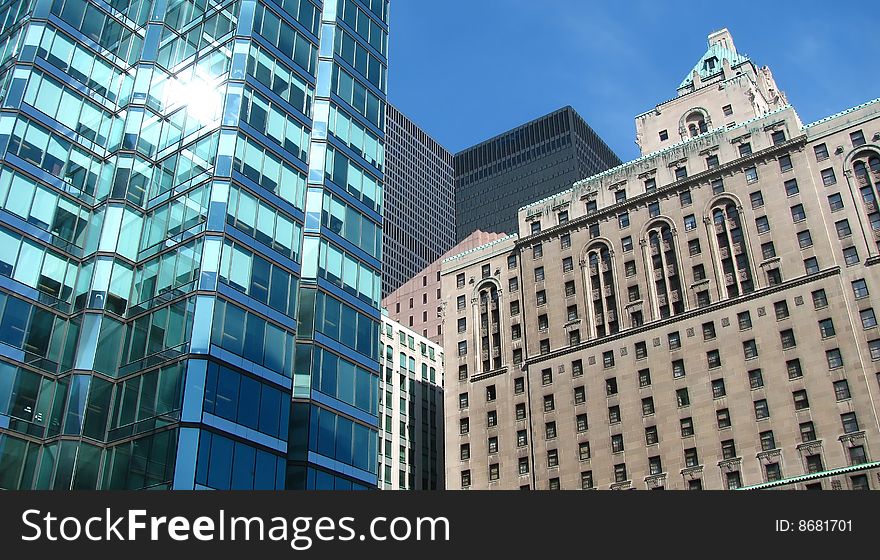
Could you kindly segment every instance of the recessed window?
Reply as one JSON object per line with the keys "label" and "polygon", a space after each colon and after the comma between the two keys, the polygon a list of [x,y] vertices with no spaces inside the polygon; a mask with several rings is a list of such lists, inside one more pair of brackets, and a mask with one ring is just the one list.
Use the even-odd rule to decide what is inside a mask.
{"label": "recessed window", "polygon": [[760,442],[762,451],[768,451],[776,449],[775,437],[772,430],[767,430],[759,434]]}
{"label": "recessed window", "polygon": [[633,244],[631,236],[627,236],[621,239],[621,243],[623,252],[629,252],[633,250]]}
{"label": "recessed window", "polygon": [[628,228],[630,224],[629,215],[627,212],[625,212],[618,215],[619,228],[622,229]]}
{"label": "recessed window", "polygon": [[519,377],[514,380],[514,394],[520,394],[524,393],[524,379],[523,377]]}
{"label": "recessed window", "polygon": [[774,302],[774,309],[775,315],[777,320],[781,320],[789,317],[789,310],[786,299],[780,301]]}
{"label": "recessed window", "polygon": [[659,132],[659,135],[660,141],[664,141],[668,140],[668,130],[664,129]]}
{"label": "recessed window", "polygon": [[786,369],[788,376],[789,380],[797,379],[798,378],[803,377],[803,370],[799,359],[794,359],[786,361]]}
{"label": "recessed window", "polygon": [[805,220],[806,216],[804,208],[802,204],[798,204],[790,208],[792,218],[795,223]]}
{"label": "recessed window", "polygon": [[679,167],[674,170],[675,179],[678,180],[682,180],[686,178],[688,176],[686,167]]}
{"label": "recessed window", "polygon": [[783,130],[774,131],[771,135],[771,140],[774,146],[785,142],[786,138],[785,132]]}
{"label": "recessed window", "polygon": [[712,154],[706,158],[707,169],[711,170],[712,169],[716,168],[720,165],[719,158],[717,154]]}
{"label": "recessed window", "polygon": [[814,307],[816,309],[825,308],[828,304],[827,296],[824,289],[819,289],[812,292],[811,295]]}
{"label": "recessed window", "polygon": [[568,297],[574,296],[576,292],[575,285],[574,281],[567,281],[565,284],[565,296]]}
{"label": "recessed window", "polygon": [[642,410],[643,416],[648,416],[654,414],[655,410],[653,398],[651,397],[646,397],[642,399]]}
{"label": "recessed window", "polygon": [[814,274],[819,272],[819,266],[818,261],[816,257],[810,257],[804,260],[805,274]]}
{"label": "recessed window", "polygon": [[680,424],[681,434],[682,437],[689,437],[694,435],[694,430],[692,418],[688,417],[680,420]]}
{"label": "recessed window", "polygon": [[688,389],[686,388],[683,388],[676,390],[677,406],[680,408],[689,406],[690,404]]}
{"label": "recessed window", "polygon": [[533,257],[535,259],[541,258],[543,255],[542,245],[540,244],[535,244],[532,249]]}
{"label": "recessed window", "polygon": [[581,442],[578,446],[579,461],[585,461],[591,458],[590,446],[589,442]]}
{"label": "recessed window", "polygon": [[776,256],[775,246],[772,240],[761,244],[762,257],[766,260],[772,258]]}
{"label": "recessed window", "polygon": [[857,279],[852,282],[852,287],[855,299],[861,299],[869,296],[869,291],[865,279]]}
{"label": "recessed window", "polygon": [[680,377],[685,377],[684,364],[684,360],[673,360],[672,365],[672,377],[676,379]]}
{"label": "recessed window", "polygon": [[759,234],[765,233],[770,230],[769,221],[766,216],[761,216],[756,219],[756,228]]}
{"label": "recessed window", "polygon": [[864,134],[862,130],[858,130],[850,133],[850,137],[853,147],[858,147],[867,144]]}
{"label": "recessed window", "polygon": [[571,238],[570,234],[564,234],[560,236],[560,242],[562,251],[571,247]]}
{"label": "recessed window", "polygon": [[835,381],[833,384],[836,400],[839,401],[850,399],[851,395],[848,383],[848,381],[844,379],[844,380]]}
{"label": "recessed window", "polygon": [[534,270],[534,274],[535,282],[543,282],[545,277],[544,274],[544,268],[542,267],[536,267]]}
{"label": "recessed window", "polygon": [[811,235],[809,230],[804,230],[797,233],[798,243],[800,248],[803,249],[812,246],[813,242],[812,241]]}
{"label": "recessed window", "polygon": [[808,396],[806,390],[793,391],[792,395],[794,403],[795,410],[803,410],[809,408],[809,403]]}
{"label": "recessed window", "polygon": [[737,314],[738,326],[741,331],[750,329],[752,326],[752,322],[751,317],[749,311],[744,311]]}
{"label": "recessed window", "polygon": [[862,324],[863,328],[868,329],[877,326],[877,322],[875,314],[873,308],[868,308],[860,311],[860,317]]}
{"label": "recessed window", "polygon": [[728,105],[723,106],[722,109],[724,116],[730,116],[734,113],[733,112],[732,106],[728,104]]}
{"label": "recessed window", "polygon": [[644,181],[645,192],[648,193],[654,192],[656,189],[656,179],[654,178],[649,178]]}
{"label": "recessed window", "polygon": [[755,415],[757,420],[761,420],[770,417],[769,408],[766,399],[762,399],[754,401],[754,405]]}
{"label": "recessed window", "polygon": [[550,395],[545,395],[543,399],[543,407],[545,412],[549,412],[554,410],[555,408],[554,398],[552,394]]}
{"label": "recessed window", "polygon": [[614,395],[618,393],[618,387],[616,378],[609,378],[605,380],[606,387],[606,396],[610,396]]}
{"label": "recessed window", "polygon": [[541,225],[540,221],[533,221],[530,226],[530,230],[532,234],[536,234],[540,232],[541,230]]}
{"label": "recessed window", "polygon": [[786,194],[789,197],[799,194],[799,187],[796,179],[792,179],[785,182],[784,186]]}
{"label": "recessed window", "polygon": [[545,438],[549,440],[557,438],[557,432],[556,425],[555,421],[545,423]]}
{"label": "recessed window", "polygon": [[847,413],[841,414],[841,419],[844,433],[853,433],[859,431],[859,426],[857,418],[854,412]]}
{"label": "recessed window", "polygon": [[826,144],[822,143],[814,146],[814,151],[817,161],[821,161],[829,157],[829,153]]}
{"label": "recessed window", "polygon": [[723,180],[722,178],[716,178],[711,183],[713,195],[719,194],[725,190]]}
{"label": "recessed window", "polygon": [[560,211],[557,215],[558,220],[558,224],[564,224],[568,222],[569,220],[569,216],[567,211]]}
{"label": "recessed window", "polygon": [[828,338],[832,337],[836,334],[832,318],[827,318],[819,321],[818,323],[820,334],[822,338]]}
{"label": "recessed window", "polygon": [[757,171],[755,166],[744,169],[745,171],[746,183],[750,184],[754,183],[758,181],[758,176]]}
{"label": "recessed window", "polygon": [[764,386],[763,378],[761,369],[755,369],[748,372],[749,383],[752,390],[758,389]]}
{"label": "recessed window", "polygon": [[626,201],[627,198],[625,189],[622,189],[615,191],[615,201],[616,203],[620,203]]}
{"label": "recessed window", "polygon": [[859,263],[860,259],[856,247],[852,246],[853,247],[848,247],[843,250],[844,259],[847,266],[852,266]]}
{"label": "recessed window", "polygon": [[615,363],[613,351],[604,351],[603,354],[603,365],[605,368],[609,368],[613,367]]}
{"label": "recessed window", "polygon": [[612,436],[611,440],[612,446],[612,452],[615,453],[623,452],[625,450],[624,445],[623,434],[616,434]]}
{"label": "recessed window", "polygon": [[460,459],[464,461],[464,460],[468,460],[470,457],[470,444],[465,443],[467,444],[461,444],[460,449]]}
{"label": "recessed window", "polygon": [[764,200],[761,191],[757,191],[750,193],[750,200],[752,208],[758,208],[764,206]]}
{"label": "recessed window", "polygon": [[695,256],[701,253],[701,248],[699,239],[693,239],[688,241],[688,248],[690,256]]}
{"label": "recessed window", "polygon": [[643,369],[638,371],[639,377],[639,387],[647,387],[651,385],[651,378],[649,369]]}
{"label": "recessed window", "polygon": [[787,329],[780,332],[781,345],[783,349],[788,349],[796,347],[796,340],[792,329]]}
{"label": "recessed window", "polygon": [[576,415],[576,427],[579,434],[588,430],[588,422],[587,415],[584,413]]}
{"label": "recessed window", "polygon": [[679,198],[681,207],[686,207],[692,205],[692,195],[690,190],[684,190],[679,193]]}
{"label": "recessed window", "polygon": [[678,331],[667,334],[669,349],[671,350],[680,349],[681,345],[680,335]]}
{"label": "recessed window", "polygon": [[726,396],[726,389],[724,379],[716,379],[711,382],[713,398],[721,398]]}
{"label": "recessed window", "polygon": [[741,157],[743,157],[751,154],[752,152],[751,144],[748,142],[744,142],[746,143],[741,143],[739,146],[739,153]]}
{"label": "recessed window", "polygon": [[814,424],[812,421],[808,421],[799,424],[799,428],[801,437],[801,441],[805,443],[817,440]]}
{"label": "recessed window", "polygon": [[758,356],[758,351],[755,339],[750,339],[742,342],[744,357],[747,360],[755,358]]}
{"label": "recessed window", "polygon": [[835,369],[843,367],[843,359],[841,353],[839,349],[836,348],[826,351],[826,358],[829,369]]}
{"label": "recessed window", "polygon": [[691,214],[684,217],[684,221],[685,231],[691,231],[696,229],[697,225],[695,217],[693,214]]}
{"label": "recessed window", "polygon": [[617,404],[608,408],[609,419],[609,423],[613,424],[621,421],[620,407]]}
{"label": "recessed window", "polygon": [[828,186],[832,185],[836,183],[836,176],[833,168],[826,168],[821,171],[821,175],[823,182],[824,186]]}
{"label": "recessed window", "polygon": [[656,426],[645,427],[645,435],[646,445],[653,445],[659,443],[659,437],[658,432]]}

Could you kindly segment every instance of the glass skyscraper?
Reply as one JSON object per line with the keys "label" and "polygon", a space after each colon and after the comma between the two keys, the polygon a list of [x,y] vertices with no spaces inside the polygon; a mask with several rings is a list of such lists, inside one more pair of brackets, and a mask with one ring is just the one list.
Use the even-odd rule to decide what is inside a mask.
{"label": "glass skyscraper", "polygon": [[382,201],[388,0],[159,0],[155,1],[13,0],[0,8],[0,488],[355,489],[377,487],[378,340],[380,327]]}

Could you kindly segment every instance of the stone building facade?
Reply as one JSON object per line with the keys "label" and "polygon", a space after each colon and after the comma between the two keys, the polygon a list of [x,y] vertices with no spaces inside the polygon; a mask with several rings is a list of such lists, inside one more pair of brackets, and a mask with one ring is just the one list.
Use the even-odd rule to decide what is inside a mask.
{"label": "stone building facade", "polygon": [[380,343],[383,372],[379,388],[380,402],[379,488],[386,490],[444,490],[443,369],[443,347],[383,315],[383,329]]}
{"label": "stone building facade", "polygon": [[880,99],[804,126],[767,70],[738,54],[728,31],[710,34],[708,50],[678,89],[679,95],[635,119],[642,157],[574,184],[572,188],[519,210],[519,233],[445,259],[442,270],[444,348],[446,352],[446,488],[517,489],[726,489],[773,486],[811,489],[880,488],[880,428],[876,409],[880,399],[880,334],[873,306],[880,296],[880,214],[877,199],[880,182]]}

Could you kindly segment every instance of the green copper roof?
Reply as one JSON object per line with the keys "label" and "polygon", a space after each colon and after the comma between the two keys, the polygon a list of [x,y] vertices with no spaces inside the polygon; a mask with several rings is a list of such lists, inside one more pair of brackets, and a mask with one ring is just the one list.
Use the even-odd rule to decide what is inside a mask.
{"label": "green copper roof", "polygon": [[693,72],[697,72],[703,80],[720,73],[723,67],[723,60],[729,60],[731,67],[735,67],[745,62],[750,61],[748,57],[733,51],[725,47],[720,43],[716,43],[711,45],[692,70],[686,76],[679,86],[679,90],[693,83]]}

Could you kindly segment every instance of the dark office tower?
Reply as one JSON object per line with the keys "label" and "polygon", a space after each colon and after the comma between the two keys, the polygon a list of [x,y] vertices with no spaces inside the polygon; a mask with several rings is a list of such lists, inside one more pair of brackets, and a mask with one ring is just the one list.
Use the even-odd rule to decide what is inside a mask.
{"label": "dark office tower", "polygon": [[454,158],[454,168],[456,216],[456,237],[459,242],[476,230],[510,233],[517,233],[517,212],[519,208],[565,189],[576,181],[621,164],[620,160],[573,108],[565,107],[458,153]]}
{"label": "dark office tower", "polygon": [[82,489],[151,488],[200,489],[366,488],[377,487],[377,435],[382,159],[388,5],[385,0],[175,0],[157,1],[15,0],[0,9],[0,488]]}
{"label": "dark office tower", "polygon": [[395,107],[389,104],[386,125],[386,160],[383,241],[383,255],[382,293],[384,297],[412,278],[447,251],[455,244],[455,216],[453,180],[453,155],[416,125]]}

